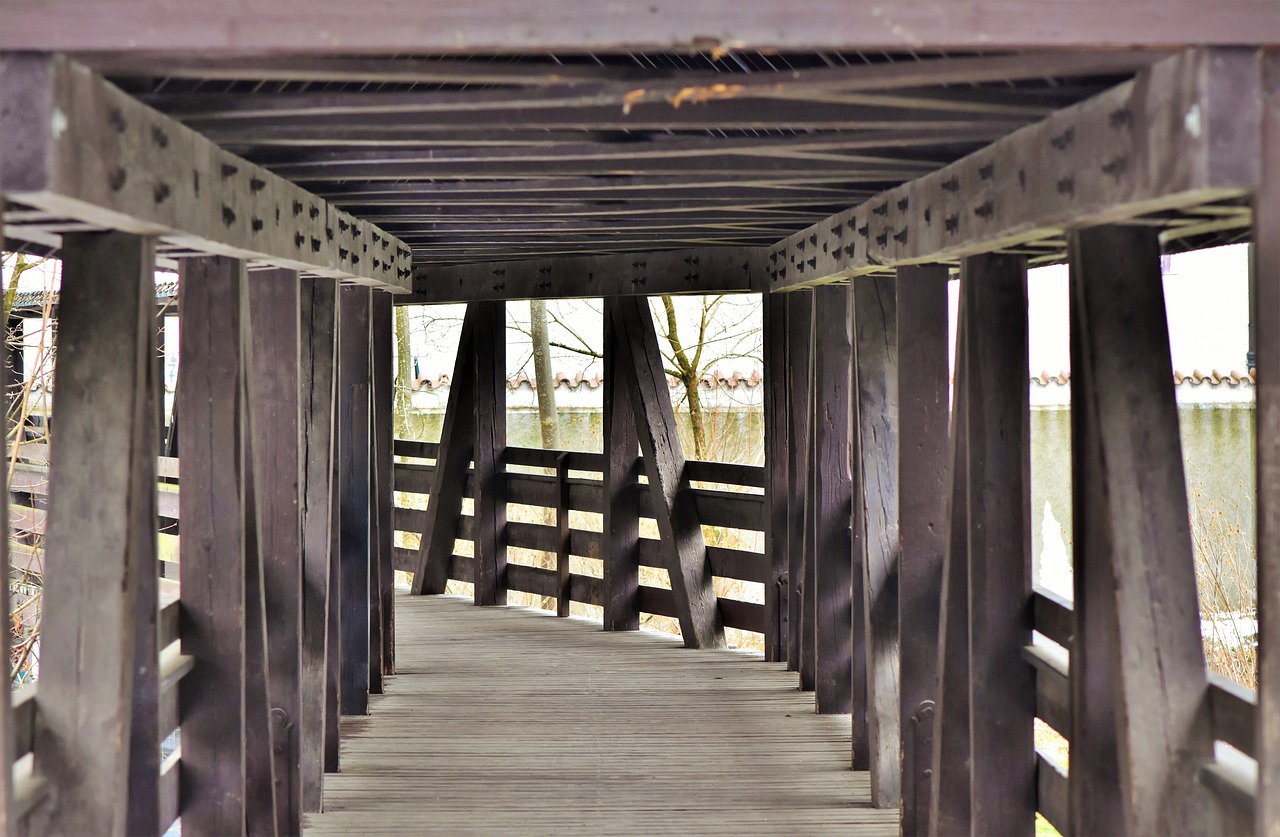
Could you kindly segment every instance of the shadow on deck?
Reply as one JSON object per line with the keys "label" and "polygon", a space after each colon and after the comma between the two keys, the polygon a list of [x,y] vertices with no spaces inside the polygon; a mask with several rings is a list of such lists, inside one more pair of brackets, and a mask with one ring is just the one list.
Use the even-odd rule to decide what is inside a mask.
{"label": "shadow on deck", "polygon": [[397,596],[398,674],[387,681],[384,695],[372,697],[370,715],[342,720],[342,773],[326,777],[324,814],[307,815],[308,835],[397,833],[795,834],[834,829],[843,834],[896,836],[898,811],[869,809],[868,774],[849,770],[849,716],[820,716],[813,713],[811,697],[796,690],[794,674],[735,651],[693,651],[653,633],[605,633],[595,624],[514,608],[479,608],[459,598]]}

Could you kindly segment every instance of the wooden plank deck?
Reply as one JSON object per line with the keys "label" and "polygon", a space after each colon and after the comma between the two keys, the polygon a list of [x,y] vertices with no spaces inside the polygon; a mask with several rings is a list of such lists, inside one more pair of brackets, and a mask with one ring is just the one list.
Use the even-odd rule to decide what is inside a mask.
{"label": "wooden plank deck", "polygon": [[306,835],[397,834],[782,834],[837,833],[873,837],[897,835],[898,811],[869,809],[868,774],[849,770],[849,716],[814,714],[812,696],[798,692],[793,672],[736,651],[684,649],[678,641],[650,633],[603,633],[596,624],[513,608],[480,608],[457,598],[400,596],[396,601],[398,674],[386,679],[386,694],[371,698],[369,716],[342,719],[342,773],[325,777],[325,814],[307,816]]}

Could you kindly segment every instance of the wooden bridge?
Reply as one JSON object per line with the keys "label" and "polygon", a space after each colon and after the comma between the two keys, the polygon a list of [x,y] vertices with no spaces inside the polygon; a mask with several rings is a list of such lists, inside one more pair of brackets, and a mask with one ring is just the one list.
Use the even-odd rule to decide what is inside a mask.
{"label": "wooden bridge", "polygon": [[[1032,834],[1038,813],[1065,834],[1280,834],[1280,262],[1280,11],[1273,0],[1071,0],[1067,2],[654,0],[646,4],[259,0],[197,8],[147,0],[5,0],[0,6],[0,176],[5,247],[62,259],[50,444],[15,446],[4,573],[40,571],[40,682],[0,701],[0,810],[5,834],[159,834],[179,820],[186,835],[417,832]],[[1258,690],[1243,689],[1206,672],[1160,269],[1161,254],[1237,241],[1253,243],[1252,344],[1257,364]],[[764,309],[765,465],[689,461],[681,449],[647,296],[690,293],[759,293]],[[504,306],[513,299],[603,298],[605,441],[600,454],[522,449],[506,444]],[[1071,265],[1073,599],[1034,590],[1031,580],[1027,268],[1061,261]],[[439,444],[393,439],[393,306],[468,304]],[[175,416],[160,418],[155,268],[178,272],[181,355]],[[597,607],[602,625],[502,608],[509,590]],[[758,532],[760,551],[708,545],[704,525]],[[1034,749],[1036,719],[1070,740],[1070,765]],[[675,618],[684,647],[637,630],[644,613]],[[764,660],[725,649],[727,627],[761,634]],[[180,535],[178,563],[156,561],[158,530]],[[509,503],[541,508],[550,525],[508,520]],[[441,596],[450,581],[471,583],[476,607]],[[761,592],[752,602],[718,593],[717,577]],[[948,284],[958,279],[958,333],[949,334]],[[516,548],[554,556],[547,569],[521,563]],[[641,566],[666,571],[667,586],[641,584]],[[411,591],[396,593],[395,570],[412,572]]]}

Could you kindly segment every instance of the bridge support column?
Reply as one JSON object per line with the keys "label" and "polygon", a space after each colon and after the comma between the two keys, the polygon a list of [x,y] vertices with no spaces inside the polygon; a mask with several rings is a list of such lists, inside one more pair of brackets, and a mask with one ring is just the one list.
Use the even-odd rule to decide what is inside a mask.
{"label": "bridge support column", "polygon": [[370,540],[370,289],[359,286],[347,286],[339,289],[340,326],[338,356],[338,446],[340,509],[341,653],[340,706],[342,715],[367,715],[369,691],[378,683],[371,683],[371,646],[378,641],[370,627],[376,618],[377,582],[371,581]]}
{"label": "bridge support column", "polygon": [[603,532],[603,605],[605,630],[630,631],[639,628],[639,519],[638,476],[641,470],[637,427],[629,393],[624,383],[618,323],[614,319],[611,306],[606,305],[603,318],[604,338],[604,461],[603,484],[605,502]]}
{"label": "bridge support column", "polygon": [[[809,485],[809,437],[808,433],[812,315],[812,291],[803,290],[786,294],[787,340],[787,424],[788,434],[787,555],[789,629],[787,648],[787,670],[801,672],[802,658],[812,655],[812,607],[805,608],[805,558],[808,533],[806,509]],[[802,675],[801,688],[806,686]]]}
{"label": "bridge support column", "polygon": [[788,500],[790,480],[789,459],[787,368],[787,295],[765,293],[763,299],[764,403],[765,461],[765,552],[769,568],[763,591],[767,615],[764,652],[766,661],[786,660],[789,639],[788,578]]}

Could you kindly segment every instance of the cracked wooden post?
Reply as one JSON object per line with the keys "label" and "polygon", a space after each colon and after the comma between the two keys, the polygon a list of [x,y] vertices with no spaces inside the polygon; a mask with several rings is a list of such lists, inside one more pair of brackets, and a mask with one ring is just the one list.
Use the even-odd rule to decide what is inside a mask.
{"label": "cracked wooden post", "polygon": [[787,415],[788,397],[786,376],[787,362],[787,296],[767,294],[763,294],[764,412],[766,487],[765,549],[769,568],[764,593],[767,618],[763,652],[767,661],[781,661],[787,658],[789,620],[787,587],[788,567],[788,493],[790,478],[788,448],[789,444]]}
{"label": "cracked wooden post", "polygon": [[603,476],[604,508],[602,546],[603,568],[604,630],[631,631],[639,629],[639,535],[638,474],[641,469],[637,428],[629,393],[625,385],[618,331],[611,307],[606,304],[603,318],[604,340],[603,422],[605,455]]}
{"label": "cracked wooden post", "polygon": [[803,596],[805,543],[807,530],[805,509],[809,483],[809,460],[808,427],[810,376],[809,366],[812,298],[812,292],[806,290],[786,294],[787,319],[788,465],[789,484],[787,502],[788,506],[787,559],[789,629],[787,651],[787,670],[800,672],[806,624],[812,626],[812,608],[805,609]]}

